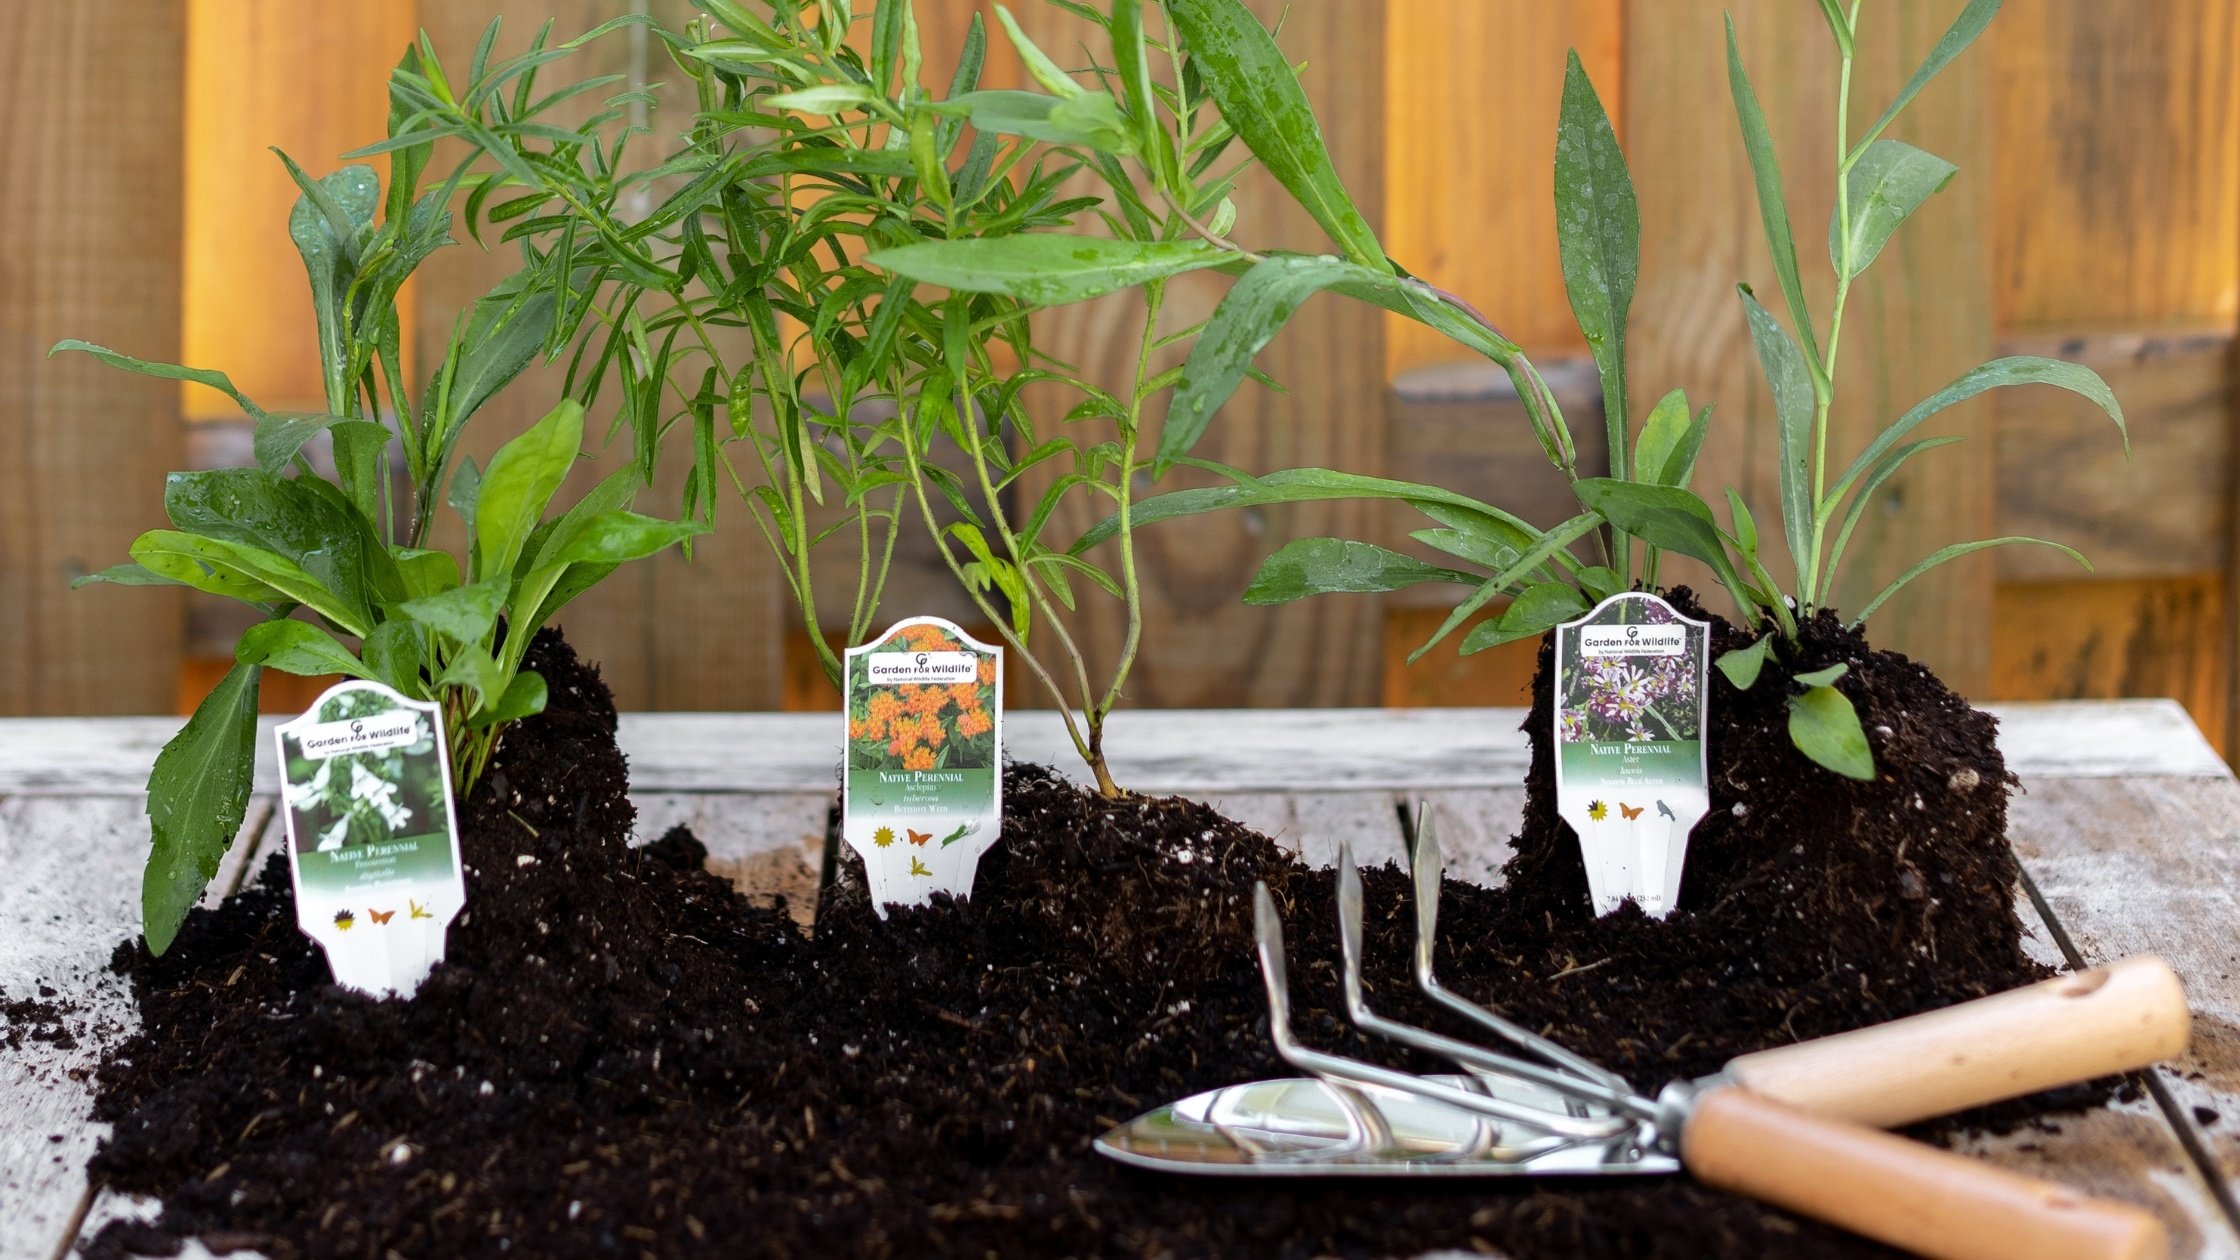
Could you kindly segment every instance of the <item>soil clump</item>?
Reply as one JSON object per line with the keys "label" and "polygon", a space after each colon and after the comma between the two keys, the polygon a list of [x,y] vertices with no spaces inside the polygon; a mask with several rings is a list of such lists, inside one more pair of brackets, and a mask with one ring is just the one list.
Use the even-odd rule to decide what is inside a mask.
{"label": "soil clump", "polygon": [[[1519,1257],[1880,1256],[1884,1248],[1676,1177],[1481,1181],[1430,1188],[1392,1182],[1201,1182],[1124,1170],[1091,1152],[1094,1135],[1148,1107],[1218,1085],[1290,1071],[1273,1055],[1251,941],[1252,885],[1266,880],[1285,914],[1296,1021],[1311,1043],[1407,1066],[1409,1057],[1359,1039],[1338,1010],[1333,882],[1260,835],[1181,798],[1103,800],[1036,766],[1009,770],[1003,841],[983,859],[973,900],[873,915],[856,861],[844,859],[814,937],[700,869],[706,850],[682,829],[636,849],[611,701],[593,671],[548,633],[530,655],[551,688],[548,712],[515,728],[462,811],[470,909],[451,928],[447,959],[410,1002],[377,1002],[333,987],[318,949],[298,934],[282,860],[220,908],[195,912],[163,959],[120,946],[144,1026],[105,1058],[96,1115],[116,1127],[91,1164],[97,1180],[163,1199],[159,1221],[105,1230],[90,1250],[110,1256],[196,1234],[276,1256],[811,1256],[850,1255],[1371,1256],[1489,1245]],[[1989,726],[1913,665],[1815,622],[1805,645],[1814,665],[1844,659],[1889,782],[1852,787],[1800,762],[1767,716],[1780,689],[1713,695],[1745,728],[1712,733],[1713,790],[1750,807],[1698,831],[1680,911],[1658,924],[1632,911],[1591,919],[1575,849],[1552,823],[1552,781],[1538,761],[1506,887],[1447,884],[1442,905],[1441,979],[1654,1088],[1742,1052],[1974,997],[2039,977],[2020,951],[2003,823],[2007,781]],[[1365,871],[1371,993],[1392,1015],[1448,1028],[1411,994],[1403,969],[1413,924],[1403,873]],[[2004,1126],[2046,1110],[2044,1098],[1974,1118]]]}

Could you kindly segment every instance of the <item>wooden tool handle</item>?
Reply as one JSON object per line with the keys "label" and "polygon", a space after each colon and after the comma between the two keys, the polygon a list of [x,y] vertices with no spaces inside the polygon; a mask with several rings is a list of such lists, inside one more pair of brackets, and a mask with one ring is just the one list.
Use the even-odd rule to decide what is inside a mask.
{"label": "wooden tool handle", "polygon": [[2116,963],[1893,1022],[1739,1057],[1727,1064],[1728,1073],[1757,1093],[1811,1113],[1889,1128],[2060,1085],[2142,1067],[2182,1053],[2189,1039],[2190,1018],[2183,989],[2166,962],[2141,954]]}
{"label": "wooden tool handle", "polygon": [[2109,1202],[1864,1126],[1810,1116],[1736,1086],[1713,1088],[1698,1097],[1682,1135],[1682,1160],[1700,1180],[1846,1228],[1875,1240],[1939,1260],[2163,1260],[2169,1247],[2162,1221],[2136,1206]]}

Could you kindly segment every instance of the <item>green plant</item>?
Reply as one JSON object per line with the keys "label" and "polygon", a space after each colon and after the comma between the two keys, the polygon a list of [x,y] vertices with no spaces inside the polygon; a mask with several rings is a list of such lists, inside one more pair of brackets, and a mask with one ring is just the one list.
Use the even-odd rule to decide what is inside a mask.
{"label": "green plant", "polygon": [[[460,176],[420,194],[427,144],[392,146],[392,181],[385,200],[373,169],[351,165],[315,181],[287,163],[302,190],[288,223],[309,275],[329,411],[312,415],[266,412],[218,371],[147,362],[78,341],[58,344],[136,373],[203,384],[232,396],[253,421],[257,467],[171,474],[163,498],[173,528],[146,532],[131,546],[132,561],[79,581],[180,586],[243,601],[267,617],[238,640],[235,666],[158,756],[148,784],[153,843],[143,887],[143,918],[150,950],[163,952],[239,830],[250,793],[261,670],[368,678],[441,707],[460,793],[474,785],[508,723],[543,710],[544,681],[521,665],[534,631],[620,563],[656,553],[705,529],[627,511],[638,484],[635,468],[611,476],[565,512],[551,515],[551,503],[582,451],[583,407],[570,400],[500,447],[485,471],[455,453],[467,420],[534,357],[554,317],[550,296],[507,281],[461,315],[416,407],[404,386],[395,296],[417,265],[449,241],[450,203]],[[469,543],[463,558],[426,545],[435,503],[445,498],[465,521]],[[321,476],[304,449],[321,432],[332,436],[335,476]],[[396,504],[388,464],[400,447],[410,503]],[[414,49],[398,72],[401,79],[433,63]]]}
{"label": "green plant", "polygon": [[[1512,602],[1470,629],[1460,647],[1465,654],[1542,633],[1618,591],[1656,581],[1661,551],[1704,561],[1733,596],[1745,624],[1769,630],[1752,647],[1723,657],[1720,669],[1739,687],[1751,686],[1767,660],[1792,661],[1800,622],[1825,608],[1843,552],[1874,493],[1913,456],[1961,439],[1953,435],[1906,441],[1923,421],[1990,388],[2035,382],[2069,390],[2098,404],[2123,430],[2122,411],[2105,383],[2087,367],[2032,355],[2002,358],[1972,370],[1900,416],[1830,480],[1827,441],[1843,312],[1852,284],[1882,250],[1898,226],[1955,174],[1951,164],[1883,134],[1904,107],[1986,27],[2000,0],[1971,0],[1890,105],[1855,139],[1848,120],[1858,3],[1821,5],[1840,55],[1837,199],[1827,235],[1837,283],[1823,346],[1807,310],[1771,138],[1728,28],[1728,74],[1780,288],[1799,337],[1793,339],[1746,285],[1739,286],[1749,329],[1773,393],[1779,422],[1781,522],[1796,575],[1795,593],[1785,593],[1764,564],[1757,524],[1738,493],[1727,488],[1728,525],[1689,487],[1711,414],[1675,390],[1663,395],[1637,428],[1631,423],[1624,337],[1639,261],[1639,218],[1632,182],[1606,113],[1575,54],[1566,75],[1557,143],[1556,194],[1561,261],[1572,308],[1601,374],[1611,462],[1609,476],[1581,476],[1562,414],[1527,360],[1460,301],[1410,285],[1404,310],[1503,363],[1514,380],[1548,458],[1570,479],[1584,512],[1544,530],[1486,504],[1427,486],[1308,469],[1237,480],[1237,485],[1161,496],[1140,504],[1132,524],[1223,508],[1345,494],[1401,500],[1421,509],[1438,527],[1411,536],[1468,567],[1437,565],[1366,543],[1325,537],[1293,541],[1269,557],[1246,595],[1248,602],[1273,603],[1330,592],[1387,591],[1430,581],[1475,585],[1416,657],[1504,595]],[[1874,776],[1873,761],[1852,703],[1836,686],[1841,668],[1792,668],[1791,735],[1801,752],[1831,770],[1860,779]],[[1263,346],[1285,313],[1236,302],[1242,283],[1200,339],[1199,350]],[[2031,538],[2004,537],[1945,546],[1900,575],[1851,618],[1856,627],[1914,578],[1951,559],[1993,546],[2034,541],[2085,561],[2068,547]],[[1333,288],[1381,301],[1386,296],[1351,277]],[[1574,559],[1573,546],[1592,541],[1598,563]]]}

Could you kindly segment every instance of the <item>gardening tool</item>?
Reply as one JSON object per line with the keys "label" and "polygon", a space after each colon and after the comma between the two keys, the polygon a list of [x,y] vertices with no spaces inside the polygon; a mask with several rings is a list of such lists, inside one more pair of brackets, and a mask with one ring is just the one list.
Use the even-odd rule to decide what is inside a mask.
{"label": "gardening tool", "polygon": [[1278,1052],[1311,1077],[1233,1085],[1157,1109],[1101,1137],[1096,1148],[1117,1161],[1170,1171],[1237,1176],[1459,1176],[1693,1173],[1699,1178],[1931,1256],[1968,1257],[2157,1257],[2167,1244],[2159,1221],[2139,1209],[2098,1200],[1865,1127],[1901,1123],[2157,1061],[2183,1050],[2189,1025],[2182,990],[2161,960],[2145,957],[1872,1028],[1738,1058],[1713,1077],[1671,1083],[1651,1100],[1618,1075],[1440,986],[1432,969],[1442,859],[1429,821],[1419,817],[1412,860],[1416,897],[1415,984],[1429,998],[1499,1039],[1502,1051],[1390,1020],[1369,1010],[1361,986],[1361,884],[1348,847],[1340,846],[1338,886],[1345,1008],[1361,1030],[1454,1062],[1460,1074],[1416,1075],[1303,1046],[1291,1028],[1281,921],[1265,885],[1256,889],[1256,937]]}

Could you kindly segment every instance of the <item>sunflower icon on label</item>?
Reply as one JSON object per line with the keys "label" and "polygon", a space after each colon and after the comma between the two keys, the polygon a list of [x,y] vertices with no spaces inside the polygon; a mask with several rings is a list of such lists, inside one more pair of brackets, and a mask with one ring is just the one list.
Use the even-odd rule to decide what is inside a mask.
{"label": "sunflower icon on label", "polygon": [[336,912],[332,919],[337,930],[348,931],[354,926],[356,920],[353,911],[347,909]]}
{"label": "sunflower icon on label", "polygon": [[876,846],[882,848],[890,847],[895,841],[895,833],[891,827],[881,826],[874,831],[872,839]]}
{"label": "sunflower icon on label", "polygon": [[1608,812],[1607,804],[1600,800],[1595,800],[1589,803],[1587,812],[1590,819],[1598,822],[1606,819]]}

